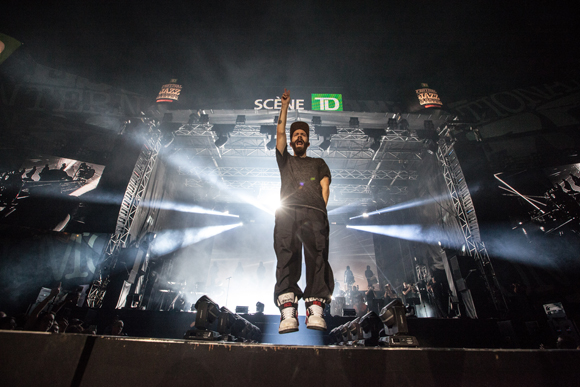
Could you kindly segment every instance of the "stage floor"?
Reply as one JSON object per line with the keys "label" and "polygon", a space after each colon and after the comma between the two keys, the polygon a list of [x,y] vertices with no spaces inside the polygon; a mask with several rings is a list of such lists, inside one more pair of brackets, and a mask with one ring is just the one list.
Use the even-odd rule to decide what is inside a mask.
{"label": "stage floor", "polygon": [[454,349],[446,348],[365,348],[358,347],[194,342],[189,340],[56,334],[10,331],[0,331],[0,369],[4,386],[27,386],[40,384],[55,386],[186,386],[273,385],[342,386],[346,385],[443,386],[577,386],[577,368],[580,363],[580,350]]}

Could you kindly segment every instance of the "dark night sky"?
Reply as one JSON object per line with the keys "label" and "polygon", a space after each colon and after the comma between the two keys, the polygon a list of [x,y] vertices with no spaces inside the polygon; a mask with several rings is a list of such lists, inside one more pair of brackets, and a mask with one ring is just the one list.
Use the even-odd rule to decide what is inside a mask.
{"label": "dark night sky", "polygon": [[527,2],[513,1],[496,3],[478,0],[457,2],[367,2],[320,1],[258,2],[227,1],[199,2],[194,1],[162,2],[125,1],[113,3],[99,1],[55,2],[47,1],[31,6],[21,1],[11,1],[7,12],[0,13],[0,31],[25,42],[27,52],[39,63],[133,91],[154,97],[162,84],[175,76],[200,100],[243,98],[263,86],[333,88],[343,91],[345,98],[370,99],[395,99],[406,89],[413,90],[421,81],[438,90],[445,103],[517,87],[574,77],[580,64],[578,42],[577,12],[567,5],[546,2],[533,7]]}

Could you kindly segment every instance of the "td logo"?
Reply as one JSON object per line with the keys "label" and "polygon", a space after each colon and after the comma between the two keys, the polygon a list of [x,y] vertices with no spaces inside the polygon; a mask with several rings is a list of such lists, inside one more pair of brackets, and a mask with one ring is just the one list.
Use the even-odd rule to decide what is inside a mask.
{"label": "td logo", "polygon": [[343,109],[342,94],[312,94],[312,110],[327,111],[342,111]]}

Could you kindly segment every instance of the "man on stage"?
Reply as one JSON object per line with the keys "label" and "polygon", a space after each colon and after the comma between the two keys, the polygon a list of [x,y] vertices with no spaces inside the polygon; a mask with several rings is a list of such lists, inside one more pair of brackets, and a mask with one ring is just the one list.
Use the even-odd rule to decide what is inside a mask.
{"label": "man on stage", "polygon": [[[278,333],[290,333],[298,330],[298,320],[297,303],[300,298],[304,298],[306,305],[306,324],[308,329],[326,330],[327,326],[323,317],[325,305],[330,303],[334,287],[333,273],[328,261],[329,237],[329,226],[326,209],[329,196],[329,187],[331,180],[331,173],[323,159],[307,157],[306,152],[309,145],[309,126],[305,122],[295,121],[290,128],[290,142],[294,155],[290,155],[287,150],[286,127],[287,115],[290,99],[290,91],[285,89],[281,99],[281,109],[277,126],[276,157],[281,176],[281,206],[276,213],[274,235],[274,247],[277,257],[275,301],[281,312],[281,320]],[[303,293],[298,284],[301,274],[303,246],[306,266],[306,287]]]}

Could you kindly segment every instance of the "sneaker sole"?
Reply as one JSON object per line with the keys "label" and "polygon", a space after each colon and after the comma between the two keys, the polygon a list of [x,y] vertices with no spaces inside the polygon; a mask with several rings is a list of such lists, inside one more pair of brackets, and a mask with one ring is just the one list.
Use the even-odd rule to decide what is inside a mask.
{"label": "sneaker sole", "polygon": [[326,325],[319,325],[311,324],[307,324],[307,328],[310,329],[324,331],[328,330]]}
{"label": "sneaker sole", "polygon": [[299,328],[297,327],[290,327],[292,328],[287,328],[283,330],[280,330],[279,328],[279,334],[283,334],[295,332],[299,331]]}

